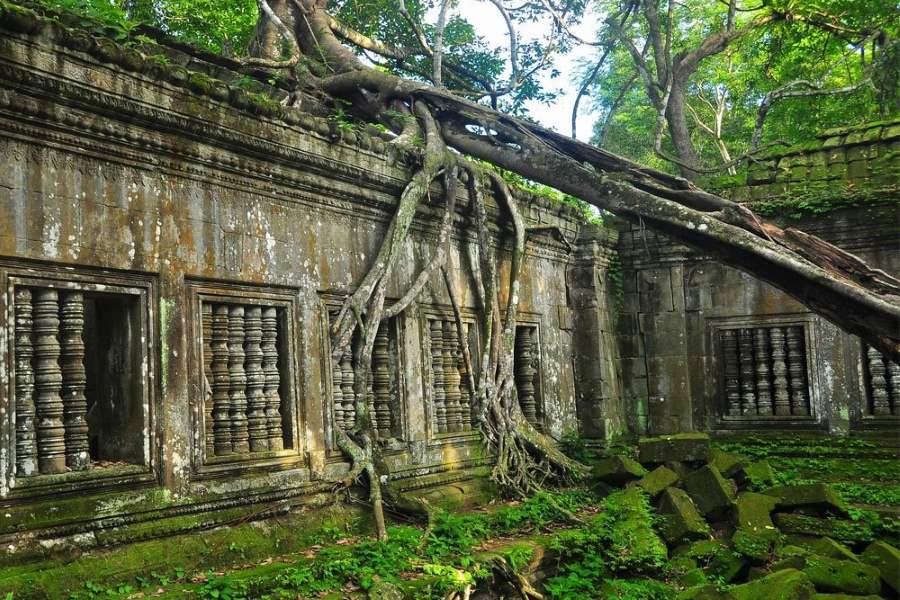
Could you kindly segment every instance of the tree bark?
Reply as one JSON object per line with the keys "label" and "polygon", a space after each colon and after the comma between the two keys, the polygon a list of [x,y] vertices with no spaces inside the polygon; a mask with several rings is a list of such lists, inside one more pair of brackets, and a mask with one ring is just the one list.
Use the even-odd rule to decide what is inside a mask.
{"label": "tree bark", "polygon": [[683,164],[678,165],[679,170],[683,177],[691,181],[695,181],[699,175],[697,171],[690,168],[690,166],[699,166],[699,158],[692,142],[690,129],[688,125],[685,103],[686,85],[686,79],[679,76],[673,81],[666,110],[666,119],[669,129],[670,137],[676,154]]}

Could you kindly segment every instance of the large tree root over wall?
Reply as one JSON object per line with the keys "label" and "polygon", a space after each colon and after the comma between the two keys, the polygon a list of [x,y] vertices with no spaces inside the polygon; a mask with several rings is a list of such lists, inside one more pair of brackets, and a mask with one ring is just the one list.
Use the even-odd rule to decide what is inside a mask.
{"label": "large tree root over wall", "polygon": [[[578,476],[584,468],[561,454],[550,439],[530,427],[519,409],[513,377],[513,351],[520,276],[527,232],[513,197],[502,180],[465,160],[470,156],[516,172],[666,234],[775,285],[851,333],[855,333],[896,360],[900,357],[900,281],[868,266],[858,258],[812,236],[766,223],[744,207],[696,188],[686,180],[638,165],[589,145],[498,112],[439,89],[374,70],[338,41],[334,31],[361,47],[378,43],[337,23],[324,11],[324,0],[259,0],[263,17],[259,29],[274,32],[247,66],[289,70],[298,83],[298,95],[313,94],[327,103],[339,103],[361,120],[385,126],[396,134],[393,142],[421,155],[420,165],[402,193],[394,219],[368,273],[344,302],[329,332],[334,353],[352,342],[357,422],[353,431],[337,431],[338,445],[354,461],[346,483],[366,473],[380,536],[385,535],[382,501],[383,488],[374,430],[365,399],[367,377],[379,322],[406,309],[437,270],[441,270],[460,326],[461,315],[444,267],[453,219],[457,179],[466,185],[477,239],[472,260],[481,326],[478,371],[474,371],[467,343],[459,342],[470,373],[476,419],[488,448],[498,458],[492,476],[509,494],[528,495],[548,480],[559,481]],[[430,184],[441,177],[447,202],[435,255],[398,302],[385,307],[385,286],[405,242],[418,205],[427,198]],[[500,282],[495,253],[488,231],[483,189],[491,187],[515,231],[508,281]],[[280,34],[293,51],[290,60],[278,61]],[[415,142],[424,139],[424,152]]]}

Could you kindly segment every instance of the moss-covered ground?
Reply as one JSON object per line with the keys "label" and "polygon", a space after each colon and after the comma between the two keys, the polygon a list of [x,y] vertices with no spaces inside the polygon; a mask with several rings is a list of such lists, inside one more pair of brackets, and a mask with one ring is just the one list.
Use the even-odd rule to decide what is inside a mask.
{"label": "moss-covered ground", "polygon": [[[201,532],[143,542],[0,570],[0,596],[13,600],[29,598],[333,598],[445,598],[468,587],[502,589],[501,564],[527,575],[548,599],[573,600],[596,598],[673,599],[698,585],[713,586],[706,592],[728,598],[754,592],[740,583],[766,576],[808,587],[808,579],[779,568],[798,568],[816,574],[822,558],[797,549],[783,537],[775,548],[763,547],[761,561],[742,555],[715,525],[707,541],[666,543],[660,535],[664,521],[653,506],[660,504],[642,486],[600,488],[585,484],[582,488],[542,494],[523,502],[495,502],[479,508],[438,510],[429,525],[394,522],[387,542],[374,541],[368,510],[360,505],[310,510],[260,522],[244,522]],[[850,506],[849,519],[876,537],[895,544],[900,503],[900,466],[893,440],[751,436],[716,440],[713,448],[768,462],[774,469],[775,484],[791,486],[827,481]],[[586,459],[596,458],[572,439],[568,449]],[[637,456],[633,448],[623,444],[610,451]],[[798,513],[794,519],[815,519]]]}

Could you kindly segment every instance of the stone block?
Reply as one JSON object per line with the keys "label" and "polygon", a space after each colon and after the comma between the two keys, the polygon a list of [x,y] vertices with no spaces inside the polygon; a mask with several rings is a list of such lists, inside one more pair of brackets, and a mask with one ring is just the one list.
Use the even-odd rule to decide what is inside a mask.
{"label": "stone block", "polygon": [[677,434],[648,438],[642,438],[639,442],[639,462],[650,464],[660,464],[672,461],[683,462],[708,462],[710,454],[710,443],[708,434],[691,433],[687,434]]}
{"label": "stone block", "polygon": [[841,560],[859,561],[858,557],[845,545],[830,538],[826,537],[818,540],[809,547],[813,553],[818,555]]}
{"label": "stone block", "polygon": [[683,483],[686,490],[702,514],[712,519],[724,518],[733,507],[734,489],[732,482],[726,480],[716,468],[710,465],[706,465],[683,478]]}
{"label": "stone block", "polygon": [[713,584],[707,584],[703,585],[697,586],[688,589],[680,593],[675,600],[734,600],[734,596],[728,592],[723,590],[719,590],[717,586]]}
{"label": "stone block", "polygon": [[826,484],[819,483],[797,486],[780,486],[768,488],[765,493],[770,496],[779,497],[778,509],[792,509],[815,510],[825,514],[831,514],[843,516],[848,516],[846,505],[833,488]]}
{"label": "stone block", "polygon": [[755,493],[744,493],[737,500],[735,504],[736,523],[737,527],[732,539],[736,551],[754,561],[763,562],[769,559],[775,546],[781,535],[775,527],[770,515],[777,502],[777,498]]}
{"label": "stone block", "polygon": [[776,525],[783,533],[804,536],[829,537],[840,541],[850,543],[873,541],[873,533],[869,525],[861,521],[854,521],[831,518],[821,518],[809,516],[784,513],[776,513],[773,519]]}
{"label": "stone block", "polygon": [[679,476],[672,470],[663,465],[653,470],[638,481],[637,485],[644,489],[651,498],[655,498],[660,494],[668,487],[675,485],[679,481]]}
{"label": "stone block", "polygon": [[660,500],[658,510],[663,517],[659,528],[662,535],[670,544],[688,540],[696,540],[708,538],[709,532],[708,526],[690,498],[685,491],[674,487],[669,487],[663,493]]}
{"label": "stone block", "polygon": [[628,482],[642,478],[648,472],[641,465],[634,460],[630,458],[622,456],[612,456],[599,460],[592,470],[592,474],[595,479],[608,484],[617,485],[623,485]]}
{"label": "stone block", "polygon": [[745,465],[749,464],[749,460],[745,457],[740,455],[723,451],[719,449],[714,448],[710,450],[709,464],[716,467],[723,476],[728,477],[733,477],[739,473]]}
{"label": "stone block", "polygon": [[885,585],[891,589],[896,594],[900,594],[900,550],[893,546],[882,541],[876,541],[868,546],[862,554],[860,558],[864,563],[878,568],[881,574],[881,578]]}
{"label": "stone block", "polygon": [[882,596],[878,595],[867,595],[863,596],[840,593],[816,593],[811,598],[811,600],[883,600]]}
{"label": "stone block", "polygon": [[744,569],[746,562],[727,545],[720,540],[712,539],[704,539],[680,546],[673,551],[674,560],[690,561],[704,566],[705,571],[708,575],[727,582],[735,580]]}
{"label": "stone block", "polygon": [[830,592],[843,592],[853,594],[877,594],[881,589],[880,570],[872,566],[854,561],[839,560],[818,555],[813,555],[807,558],[803,571],[819,591]]}
{"label": "stone block", "polygon": [[735,600],[808,600],[815,592],[815,588],[806,574],[796,569],[785,569],[745,584],[736,586],[730,590]]}
{"label": "stone block", "polygon": [[739,470],[737,476],[741,483],[755,490],[760,490],[770,486],[774,483],[775,475],[770,465],[767,461],[758,461],[743,465]]}

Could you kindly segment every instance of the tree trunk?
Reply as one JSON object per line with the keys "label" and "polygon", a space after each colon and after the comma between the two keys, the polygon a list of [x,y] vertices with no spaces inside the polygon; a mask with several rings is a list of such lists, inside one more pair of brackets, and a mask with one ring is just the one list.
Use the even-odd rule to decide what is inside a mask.
{"label": "tree trunk", "polygon": [[688,123],[685,105],[686,79],[679,76],[673,81],[666,113],[666,119],[668,124],[670,136],[676,155],[683,164],[678,165],[681,175],[691,181],[695,181],[700,174],[696,171],[691,169],[688,165],[699,166],[699,158],[694,148]]}

